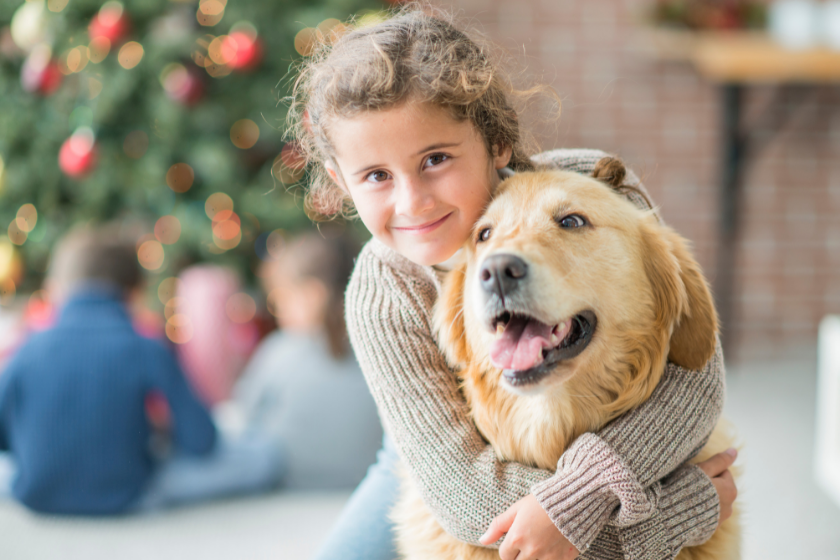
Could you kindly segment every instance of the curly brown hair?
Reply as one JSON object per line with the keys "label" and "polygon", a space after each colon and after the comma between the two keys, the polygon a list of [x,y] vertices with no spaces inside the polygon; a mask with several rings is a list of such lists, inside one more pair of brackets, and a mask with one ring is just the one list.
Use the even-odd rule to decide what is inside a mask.
{"label": "curly brown hair", "polygon": [[512,99],[524,100],[540,92],[549,92],[559,105],[559,99],[550,88],[539,86],[523,91],[516,90],[491,53],[489,44],[473,31],[464,31],[455,26],[452,16],[440,9],[418,3],[409,3],[392,12],[390,17],[374,25],[353,28],[353,22],[339,28],[351,30],[340,37],[336,33],[321,37],[311,56],[303,61],[289,101],[289,131],[306,163],[308,189],[305,201],[307,213],[315,218],[354,214],[352,202],[328,175],[323,164],[333,163],[334,153],[329,136],[329,125],[337,118],[350,118],[363,112],[390,108],[407,101],[429,103],[445,108],[455,120],[472,122],[483,138],[489,154],[499,145],[513,149],[509,166],[517,171],[534,168],[520,128],[517,112],[512,105]]}

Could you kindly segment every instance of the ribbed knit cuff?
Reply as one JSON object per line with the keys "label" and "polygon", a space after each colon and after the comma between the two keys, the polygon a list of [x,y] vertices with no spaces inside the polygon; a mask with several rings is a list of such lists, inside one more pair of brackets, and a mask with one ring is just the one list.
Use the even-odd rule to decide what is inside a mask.
{"label": "ribbed knit cuff", "polygon": [[543,508],[564,536],[581,552],[589,548],[598,534],[609,521],[619,527],[638,524],[650,517],[656,509],[658,498],[658,485],[653,485],[647,492],[616,453],[598,435],[587,433],[579,437],[561,457],[555,475],[549,479],[533,486],[531,490]]}
{"label": "ribbed knit cuff", "polygon": [[620,534],[624,556],[628,560],[653,560],[674,558],[683,547],[699,545],[707,541],[717,528],[719,516],[719,498],[711,480],[696,466],[686,465],[676,471],[662,482],[659,494],[659,505],[657,513],[638,525],[622,528]]}

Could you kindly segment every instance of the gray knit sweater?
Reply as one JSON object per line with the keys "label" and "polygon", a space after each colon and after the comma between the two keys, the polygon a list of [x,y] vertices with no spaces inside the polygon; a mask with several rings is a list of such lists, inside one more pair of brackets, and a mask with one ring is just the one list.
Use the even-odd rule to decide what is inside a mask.
{"label": "gray knit sweater", "polygon": [[[561,458],[554,473],[511,462],[501,462],[476,429],[455,377],[435,343],[431,314],[445,272],[415,264],[374,239],[361,252],[347,291],[347,322],[352,344],[387,430],[428,506],[447,533],[474,545],[496,517],[525,495],[533,493],[561,532],[587,558],[605,560],[628,558],[642,560],[673,558],[683,546],[704,543],[718,526],[719,499],[709,478],[696,467],[683,464],[703,446],[721,414],[724,392],[724,369],[720,348],[702,371],[690,371],[669,363],[659,385],[647,402],[595,433],[586,433],[575,441]],[[594,150],[557,150],[536,156],[537,163],[588,174],[605,153]],[[632,192],[627,196],[641,208],[648,208],[645,198]],[[644,189],[631,172],[624,183]]]}

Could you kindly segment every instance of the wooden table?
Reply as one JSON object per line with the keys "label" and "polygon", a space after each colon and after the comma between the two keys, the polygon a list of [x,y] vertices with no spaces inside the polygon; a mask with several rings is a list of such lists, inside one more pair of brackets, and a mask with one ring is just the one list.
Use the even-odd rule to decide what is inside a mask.
{"label": "wooden table", "polygon": [[[751,85],[777,85],[777,97],[783,88],[811,88],[815,85],[840,83],[840,51],[818,48],[793,51],[781,46],[764,33],[752,32],[698,32],[654,30],[645,34],[645,43],[651,54],[658,59],[689,62],[700,75],[717,86],[721,96],[722,157],[720,191],[721,220],[719,230],[716,276],[714,290],[721,321],[724,346],[731,346],[731,326],[733,318],[734,272],[745,170],[758,143],[750,134],[753,127],[742,124],[744,90]],[[772,110],[774,102],[761,118],[777,129],[783,124],[787,115]]]}

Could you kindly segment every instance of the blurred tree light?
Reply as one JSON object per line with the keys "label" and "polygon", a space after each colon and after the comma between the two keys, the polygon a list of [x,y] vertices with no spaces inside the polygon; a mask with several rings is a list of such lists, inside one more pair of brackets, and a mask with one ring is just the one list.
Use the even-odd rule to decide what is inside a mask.
{"label": "blurred tree light", "polygon": [[[0,0],[0,260],[4,299],[16,288],[18,293],[34,290],[40,284],[53,243],[74,224],[122,220],[127,234],[136,238],[140,263],[161,279],[177,274],[182,266],[202,260],[228,264],[243,272],[254,269],[259,239],[263,256],[268,233],[279,229],[292,231],[310,226],[297,196],[286,189],[304,179],[292,145],[284,145],[285,106],[277,101],[289,93],[291,63],[310,52],[316,36],[343,28],[351,13],[374,19],[387,4],[377,0],[280,0],[276,2],[211,0],[127,0],[123,2],[87,0]],[[173,327],[186,338],[186,327],[179,323]]]}

